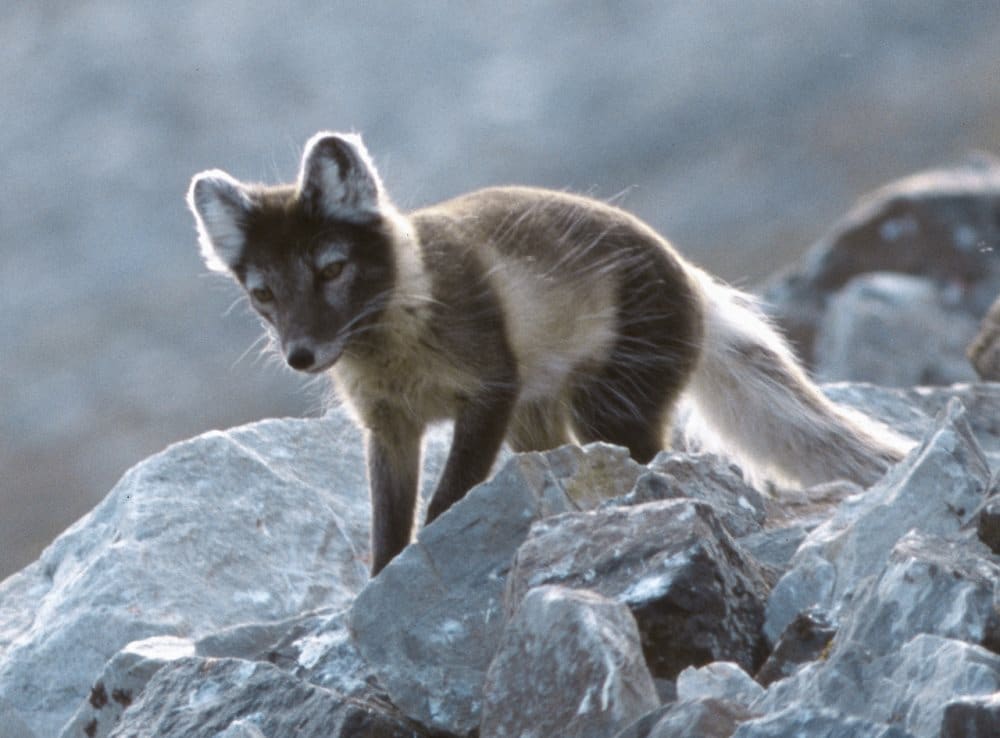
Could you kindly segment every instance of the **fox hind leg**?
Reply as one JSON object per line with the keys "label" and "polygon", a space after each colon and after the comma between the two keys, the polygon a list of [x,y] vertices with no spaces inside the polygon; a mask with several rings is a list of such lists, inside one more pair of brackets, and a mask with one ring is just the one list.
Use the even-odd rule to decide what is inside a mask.
{"label": "fox hind leg", "polygon": [[572,422],[575,433],[582,443],[601,441],[626,447],[637,462],[647,464],[664,446],[665,425],[680,389],[670,386],[659,373],[640,370],[634,371],[611,364],[595,375],[590,376],[577,384],[572,395]]}

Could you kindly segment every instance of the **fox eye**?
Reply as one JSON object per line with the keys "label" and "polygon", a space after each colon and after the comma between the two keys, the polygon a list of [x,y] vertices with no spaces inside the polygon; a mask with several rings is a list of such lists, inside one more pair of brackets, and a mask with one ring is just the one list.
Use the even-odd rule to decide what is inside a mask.
{"label": "fox eye", "polygon": [[266,287],[259,287],[251,290],[251,294],[255,301],[262,303],[271,303],[274,299],[274,295],[270,288]]}
{"label": "fox eye", "polygon": [[343,270],[345,265],[345,261],[334,261],[323,267],[319,272],[319,277],[325,281],[331,281],[339,277]]}

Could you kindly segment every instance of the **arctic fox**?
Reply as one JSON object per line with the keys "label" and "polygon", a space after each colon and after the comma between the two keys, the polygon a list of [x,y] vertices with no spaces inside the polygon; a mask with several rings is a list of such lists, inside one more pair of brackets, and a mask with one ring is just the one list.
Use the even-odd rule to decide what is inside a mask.
{"label": "arctic fox", "polygon": [[444,470],[427,509],[429,523],[486,477],[505,438],[515,451],[546,450],[570,442],[604,441],[625,446],[636,460],[645,464],[663,447],[669,416],[683,391],[725,445],[755,475],[808,485],[843,477],[868,486],[904,454],[907,442],[868,418],[834,405],[815,387],[751,297],[720,283],[688,262],[647,225],[621,209],[585,197],[530,187],[491,187],[403,215],[390,203],[369,153],[358,135],[320,132],[307,143],[295,185],[248,185],[217,169],[195,175],[188,194],[206,266],[234,277],[245,289],[292,369],[314,374],[330,370],[340,393],[365,431],[372,506],[372,574],[376,574],[411,540],[424,428],[434,420],[454,420],[454,439]]}

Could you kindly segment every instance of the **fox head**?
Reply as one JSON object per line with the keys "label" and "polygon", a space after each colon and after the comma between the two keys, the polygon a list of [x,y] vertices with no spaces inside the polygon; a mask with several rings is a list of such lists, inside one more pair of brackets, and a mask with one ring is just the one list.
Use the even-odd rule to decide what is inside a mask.
{"label": "fox head", "polygon": [[396,268],[389,206],[375,167],[359,135],[322,132],[306,144],[296,185],[265,186],[244,184],[221,170],[208,170],[194,176],[186,199],[196,221],[203,260],[210,269],[233,276],[248,293],[251,304],[270,328],[288,364],[296,370],[315,373],[327,370],[378,321],[394,285]]}

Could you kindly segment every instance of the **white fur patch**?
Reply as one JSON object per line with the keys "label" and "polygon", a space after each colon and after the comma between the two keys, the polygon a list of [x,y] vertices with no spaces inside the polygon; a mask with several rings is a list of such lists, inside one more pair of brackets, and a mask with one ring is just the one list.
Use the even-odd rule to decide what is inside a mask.
{"label": "white fur patch", "polygon": [[238,261],[244,247],[243,218],[253,205],[243,184],[225,172],[216,169],[203,172],[193,178],[187,197],[188,205],[195,217],[202,257],[207,267],[213,271],[228,273]]}
{"label": "white fur patch", "polygon": [[490,271],[491,281],[501,301],[512,349],[517,359],[522,386],[521,399],[527,401],[551,399],[562,391],[569,376],[583,365],[599,363],[606,359],[617,337],[617,312],[614,293],[609,280],[582,285],[566,281],[561,282],[513,259],[496,254]]}

